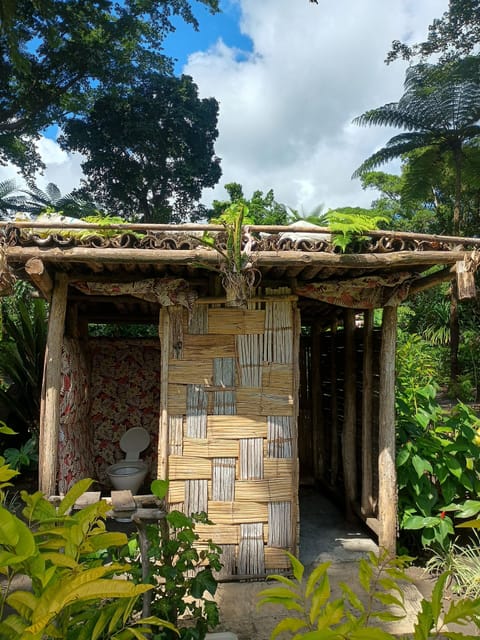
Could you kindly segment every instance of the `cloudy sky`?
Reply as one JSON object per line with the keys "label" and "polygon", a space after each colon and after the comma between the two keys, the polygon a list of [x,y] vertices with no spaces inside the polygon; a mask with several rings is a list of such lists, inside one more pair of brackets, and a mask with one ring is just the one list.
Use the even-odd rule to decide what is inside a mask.
{"label": "cloudy sky", "polygon": [[[393,132],[384,128],[361,128],[352,124],[352,119],[366,110],[400,98],[406,64],[398,61],[386,67],[384,60],[393,39],[414,42],[423,39],[433,18],[440,17],[447,7],[447,0],[319,0],[318,5],[302,0],[222,0],[222,16],[210,16],[201,7],[197,12],[200,22],[200,34],[180,26],[166,43],[166,51],[177,58],[177,71],[192,75],[202,97],[215,96],[220,105],[216,153],[222,160],[223,175],[216,188],[204,192],[204,203],[226,196],[223,185],[232,181],[241,182],[248,197],[256,189],[274,189],[277,200],[306,213],[321,203],[327,209],[339,206],[368,206],[376,193],[362,191],[359,180],[351,180],[351,174],[362,161],[386,142]],[[64,193],[78,185],[81,173],[79,157],[71,157],[59,150],[54,140],[42,139],[41,150],[48,167],[46,174],[39,182],[54,181]],[[0,178],[11,177],[11,169],[1,169]]]}

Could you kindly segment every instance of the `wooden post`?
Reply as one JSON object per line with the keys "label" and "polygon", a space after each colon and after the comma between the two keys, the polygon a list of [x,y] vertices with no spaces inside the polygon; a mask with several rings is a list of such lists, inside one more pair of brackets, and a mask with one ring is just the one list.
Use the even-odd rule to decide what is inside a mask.
{"label": "wooden post", "polygon": [[40,258],[32,258],[25,263],[25,270],[29,277],[42,294],[45,299],[49,302],[51,301],[51,296],[53,288],[53,282],[44,264]]}
{"label": "wooden post", "polygon": [[373,471],[372,448],[372,415],[373,393],[373,320],[374,314],[373,310],[365,310],[364,315],[363,340],[363,368],[362,403],[362,477],[361,510],[364,516],[373,516]]}
{"label": "wooden post", "polygon": [[299,399],[300,376],[299,365],[300,342],[301,330],[301,316],[300,311],[294,301],[291,307],[292,318],[293,322],[292,333],[293,345],[292,349],[293,355],[293,387],[294,409],[293,417],[294,423],[294,429],[292,435],[292,450],[293,466],[292,481],[293,495],[291,513],[291,518],[292,532],[291,536],[292,544],[292,552],[298,555],[299,551],[300,536],[299,483],[298,435]]}
{"label": "wooden post", "polygon": [[337,360],[337,326],[336,321],[331,325],[330,358],[331,394],[330,400],[331,404],[331,448],[330,446],[331,458],[330,485],[336,486],[338,479],[338,462],[339,458],[338,435],[338,386],[337,377],[338,373]]}
{"label": "wooden post", "polygon": [[475,270],[469,267],[468,261],[464,260],[456,263],[456,273],[457,281],[458,299],[460,300],[476,298]]}
{"label": "wooden post", "polygon": [[56,493],[58,453],[58,443],[60,419],[61,360],[67,300],[68,282],[68,274],[58,273],[55,279],[50,310],[44,366],[44,374],[42,390],[40,424],[39,461],[39,488],[47,497]]}
{"label": "wooden post", "polygon": [[397,306],[388,306],[383,309],[382,334],[382,341],[380,357],[379,416],[379,456],[378,463],[379,483],[378,514],[380,526],[379,537],[379,546],[394,555],[396,550],[397,524],[397,488],[395,458],[395,362],[397,319]]}
{"label": "wooden post", "polygon": [[344,316],[345,348],[344,359],[344,418],[342,436],[343,469],[345,490],[345,503],[347,520],[353,518],[356,493],[356,478],[357,474],[356,449],[356,365],[355,342],[355,311],[351,309],[345,309]]}
{"label": "wooden post", "polygon": [[320,372],[321,366],[321,342],[322,330],[319,322],[315,322],[312,326],[311,353],[311,390],[312,404],[313,458],[314,480],[324,479],[326,466],[325,461],[325,456],[328,455],[326,448],[326,444],[327,440],[325,430],[325,421],[323,416],[322,393],[322,377]]}
{"label": "wooden post", "polygon": [[161,346],[160,405],[158,451],[157,474],[158,478],[165,480],[168,476],[169,433],[168,406],[168,378],[171,334],[170,325],[170,317],[168,309],[163,307],[160,312],[159,330]]}

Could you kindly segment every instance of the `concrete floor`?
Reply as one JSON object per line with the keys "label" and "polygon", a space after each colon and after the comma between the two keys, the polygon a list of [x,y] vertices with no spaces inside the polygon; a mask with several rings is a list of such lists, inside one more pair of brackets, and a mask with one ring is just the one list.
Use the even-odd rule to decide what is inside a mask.
{"label": "concrete floor", "polygon": [[[360,521],[352,525],[346,524],[342,511],[325,496],[311,488],[302,488],[300,503],[301,522],[300,533],[300,559],[306,568],[306,575],[317,565],[328,561],[332,563],[328,571],[333,597],[341,594],[339,583],[344,582],[354,588],[358,583],[358,561],[367,555],[369,551],[378,551],[377,545]],[[268,605],[258,609],[257,605],[259,592],[271,586],[271,582],[260,581],[256,582],[221,583],[215,596],[220,608],[221,624],[215,631],[229,631],[235,633],[239,640],[269,640],[272,631],[286,614],[280,607]],[[415,585],[407,585],[405,593],[407,613],[406,619],[395,623],[385,624],[383,628],[397,635],[411,632],[421,596]],[[282,634],[282,638],[290,636]]]}

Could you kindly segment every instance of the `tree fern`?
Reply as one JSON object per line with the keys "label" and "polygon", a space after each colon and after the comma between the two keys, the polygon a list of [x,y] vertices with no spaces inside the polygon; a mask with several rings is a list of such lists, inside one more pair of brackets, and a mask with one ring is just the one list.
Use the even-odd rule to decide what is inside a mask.
{"label": "tree fern", "polygon": [[361,239],[365,237],[366,232],[376,229],[380,223],[387,223],[391,220],[388,216],[375,214],[374,212],[370,213],[366,210],[360,213],[357,209],[352,212],[337,210],[333,210],[326,214],[328,225],[333,235],[333,243],[343,251],[355,240]]}

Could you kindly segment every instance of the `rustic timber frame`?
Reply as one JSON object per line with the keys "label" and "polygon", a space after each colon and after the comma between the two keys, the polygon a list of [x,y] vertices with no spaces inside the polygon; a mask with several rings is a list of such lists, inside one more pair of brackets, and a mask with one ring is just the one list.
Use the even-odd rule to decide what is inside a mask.
{"label": "rustic timber frame", "polygon": [[[85,402],[68,415],[73,424],[66,430],[62,399],[65,394],[65,352],[83,373],[85,390],[96,392],[86,365],[90,323],[135,323],[159,325],[159,346],[144,344],[150,368],[156,368],[158,395],[152,394],[155,449],[151,476],[170,479],[169,505],[189,512],[205,510],[216,526],[199,532],[223,546],[227,574],[256,575],[286,568],[284,550],[298,551],[298,482],[322,483],[343,496],[347,516],[360,515],[378,536],[379,545],[394,552],[397,536],[395,453],[395,352],[397,307],[407,296],[458,276],[459,287],[474,264],[478,239],[373,231],[344,254],[334,248],[328,229],[250,226],[243,231],[261,280],[245,308],[229,307],[217,276],[206,267],[219,264],[221,255],[200,245],[194,234],[207,230],[222,239],[221,225],[114,225],[107,236],[94,225],[21,222],[2,226],[2,242],[7,268],[17,277],[29,280],[51,305],[41,407],[39,485],[49,496],[58,492],[60,442],[82,428],[89,448],[97,446],[95,420]],[[69,470],[69,483],[89,470],[86,452]],[[383,308],[381,327],[374,327],[374,309]]]}

